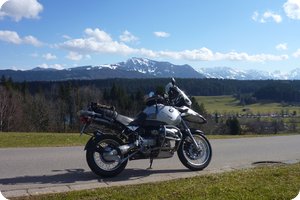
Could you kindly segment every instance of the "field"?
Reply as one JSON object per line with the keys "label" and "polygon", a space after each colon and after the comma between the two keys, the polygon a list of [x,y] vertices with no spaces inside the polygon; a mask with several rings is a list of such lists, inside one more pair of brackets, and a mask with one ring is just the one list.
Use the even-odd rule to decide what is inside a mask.
{"label": "field", "polygon": [[273,114],[290,113],[290,114],[296,111],[296,113],[300,113],[300,106],[287,105],[283,105],[280,103],[258,103],[244,106],[240,105],[239,106],[239,101],[232,96],[199,96],[195,97],[198,103],[203,103],[205,108],[208,112],[208,113],[212,114],[217,112],[222,114],[227,113],[234,113],[245,114],[251,112],[249,113],[258,114]]}

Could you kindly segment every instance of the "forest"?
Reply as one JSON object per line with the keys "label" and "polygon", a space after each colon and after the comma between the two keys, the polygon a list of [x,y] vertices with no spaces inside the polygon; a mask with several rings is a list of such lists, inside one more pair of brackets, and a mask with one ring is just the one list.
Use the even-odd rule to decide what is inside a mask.
{"label": "forest", "polygon": [[[127,115],[134,117],[145,106],[143,97],[151,91],[155,91],[158,93],[163,93],[164,87],[171,79],[129,79],[81,80],[76,80],[49,82],[15,82],[9,78],[2,77],[0,81],[0,131],[31,132],[78,132],[80,128],[77,112],[82,109],[86,108],[90,102],[97,102],[112,105],[116,107],[118,112]],[[289,81],[267,80],[249,81],[206,79],[176,79],[177,85],[189,95],[194,96],[203,96],[234,95],[245,103],[250,103],[256,101],[293,102],[295,105],[300,99],[300,81]],[[197,104],[193,97],[194,105],[194,109],[205,114],[205,105]],[[250,97],[253,101],[248,101]]]}

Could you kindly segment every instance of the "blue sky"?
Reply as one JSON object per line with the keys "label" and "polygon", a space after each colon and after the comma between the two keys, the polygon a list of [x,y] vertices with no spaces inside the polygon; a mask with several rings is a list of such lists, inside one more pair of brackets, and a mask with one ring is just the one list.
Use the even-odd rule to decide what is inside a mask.
{"label": "blue sky", "polygon": [[3,4],[0,11],[0,69],[30,69],[35,67],[54,68],[62,69],[76,66],[108,64],[127,60],[132,57],[142,57],[156,60],[167,61],[177,64],[189,64],[195,68],[223,66],[231,67],[243,70],[248,69],[253,69],[269,71],[280,70],[284,72],[300,67],[300,0],[228,0],[224,1],[216,0],[148,0],[78,0],[74,1],[68,0],[0,0],[0,5]]}

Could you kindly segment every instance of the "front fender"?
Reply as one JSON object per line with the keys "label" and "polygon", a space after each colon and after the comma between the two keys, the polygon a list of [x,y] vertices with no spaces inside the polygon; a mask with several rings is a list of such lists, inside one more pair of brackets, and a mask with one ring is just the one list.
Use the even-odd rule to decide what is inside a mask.
{"label": "front fender", "polygon": [[199,133],[201,135],[205,136],[204,132],[200,130],[193,130],[190,132],[195,133]]}

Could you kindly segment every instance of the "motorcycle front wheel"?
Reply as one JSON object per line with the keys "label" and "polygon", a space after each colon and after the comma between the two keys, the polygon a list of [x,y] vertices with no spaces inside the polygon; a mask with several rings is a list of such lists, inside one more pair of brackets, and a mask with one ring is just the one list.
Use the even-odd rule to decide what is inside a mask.
{"label": "motorcycle front wheel", "polygon": [[177,152],[179,158],[183,165],[193,171],[197,171],[202,170],[208,166],[211,160],[212,155],[212,151],[211,146],[207,138],[203,135],[199,133],[192,133],[193,136],[200,148],[198,150],[197,148],[194,144],[192,140],[189,136],[184,137],[182,142],[181,143]]}
{"label": "motorcycle front wheel", "polygon": [[119,138],[113,135],[102,135],[101,137],[95,140],[95,142],[90,144],[91,146],[87,148],[86,155],[86,159],[89,166],[92,171],[99,176],[104,177],[112,177],[117,175],[123,171],[127,164],[128,160],[122,161],[124,157],[121,152],[119,148],[119,146],[123,144],[123,141]]}

